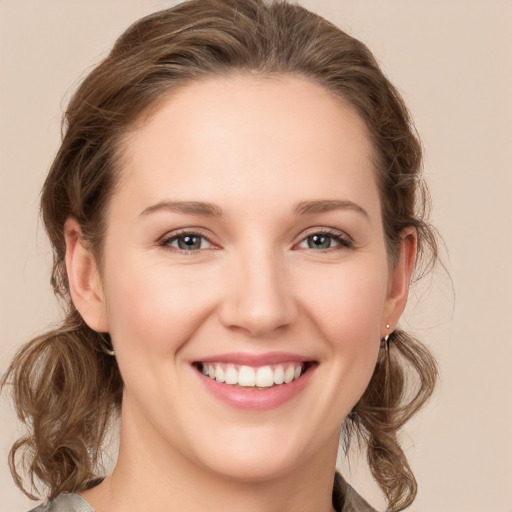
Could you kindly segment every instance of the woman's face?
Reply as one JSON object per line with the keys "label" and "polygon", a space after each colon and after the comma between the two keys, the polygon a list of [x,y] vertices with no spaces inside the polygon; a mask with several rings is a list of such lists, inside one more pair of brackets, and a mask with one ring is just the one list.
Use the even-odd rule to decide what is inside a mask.
{"label": "woman's face", "polygon": [[358,116],[319,86],[298,77],[255,78],[249,76],[206,80],[175,91],[150,118],[133,130],[125,144],[121,180],[109,206],[102,272],[97,294],[105,329],[110,332],[124,382],[122,450],[143,443],[149,455],[168,457],[230,477],[257,480],[275,476],[320,459],[334,461],[341,422],[363,393],[371,377],[386,324],[394,325],[403,307],[408,279],[406,265],[391,266],[386,253],[379,196],[368,137]]}

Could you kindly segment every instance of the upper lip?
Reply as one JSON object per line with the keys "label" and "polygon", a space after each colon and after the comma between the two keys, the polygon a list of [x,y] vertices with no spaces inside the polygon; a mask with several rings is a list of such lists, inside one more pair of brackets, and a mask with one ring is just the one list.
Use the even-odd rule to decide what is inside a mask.
{"label": "upper lip", "polygon": [[314,361],[313,359],[305,356],[287,352],[270,352],[259,354],[254,354],[246,352],[233,352],[227,353],[213,355],[202,358],[195,359],[194,362],[201,363],[223,363],[258,367],[256,366],[274,365],[289,362],[296,362],[301,363]]}

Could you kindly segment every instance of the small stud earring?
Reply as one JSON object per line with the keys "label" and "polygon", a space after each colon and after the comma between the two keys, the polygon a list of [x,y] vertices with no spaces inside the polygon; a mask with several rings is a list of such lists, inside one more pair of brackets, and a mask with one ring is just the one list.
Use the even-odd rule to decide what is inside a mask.
{"label": "small stud earring", "polygon": [[100,334],[100,335],[102,339],[101,349],[106,355],[115,357],[115,351],[114,351],[110,336],[108,333],[102,333],[104,334]]}
{"label": "small stud earring", "polygon": [[[386,334],[388,335],[384,336],[383,340],[386,342],[389,340],[390,334]],[[386,329],[389,329],[390,328],[390,324],[386,324]]]}

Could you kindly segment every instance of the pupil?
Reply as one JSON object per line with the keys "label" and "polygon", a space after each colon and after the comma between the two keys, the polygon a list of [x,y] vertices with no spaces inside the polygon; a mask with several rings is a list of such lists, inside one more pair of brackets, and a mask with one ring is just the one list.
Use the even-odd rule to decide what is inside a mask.
{"label": "pupil", "polygon": [[313,235],[308,238],[308,244],[309,248],[316,248],[325,249],[330,248],[331,244],[331,240],[330,236],[326,235]]}
{"label": "pupil", "polygon": [[201,245],[201,237],[197,236],[189,235],[181,237],[178,240],[178,244],[179,248],[183,250],[200,249]]}

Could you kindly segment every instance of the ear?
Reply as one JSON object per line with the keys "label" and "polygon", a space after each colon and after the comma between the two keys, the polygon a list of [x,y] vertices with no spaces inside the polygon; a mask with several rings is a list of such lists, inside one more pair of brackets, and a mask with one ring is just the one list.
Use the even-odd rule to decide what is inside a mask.
{"label": "ear", "polygon": [[[417,244],[417,230],[413,227],[408,227],[402,231],[398,257],[398,261],[391,267],[388,288],[388,293],[384,310],[383,324],[381,328],[381,338],[390,333],[395,329],[400,317],[404,310],[407,302],[410,282],[414,268],[416,258]],[[384,327],[389,324],[389,328]]]}
{"label": "ear", "polygon": [[96,261],[84,242],[80,225],[76,219],[68,218],[65,223],[64,230],[66,246],[66,253],[65,262],[71,297],[74,305],[88,326],[98,332],[108,332],[105,303],[102,285]]}

